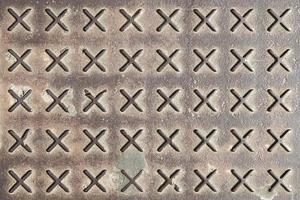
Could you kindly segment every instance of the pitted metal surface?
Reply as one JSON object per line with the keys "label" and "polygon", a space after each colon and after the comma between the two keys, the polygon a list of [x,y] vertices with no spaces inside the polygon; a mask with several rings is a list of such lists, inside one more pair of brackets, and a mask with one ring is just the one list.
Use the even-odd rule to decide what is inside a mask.
{"label": "pitted metal surface", "polygon": [[295,0],[232,0],[210,1],[176,0],[162,1],[158,0],[46,1],[0,0],[0,47],[1,53],[0,100],[0,200],[19,199],[161,199],[286,200],[300,199],[299,192],[300,139],[299,132],[299,69],[300,47],[299,43],[300,3]]}

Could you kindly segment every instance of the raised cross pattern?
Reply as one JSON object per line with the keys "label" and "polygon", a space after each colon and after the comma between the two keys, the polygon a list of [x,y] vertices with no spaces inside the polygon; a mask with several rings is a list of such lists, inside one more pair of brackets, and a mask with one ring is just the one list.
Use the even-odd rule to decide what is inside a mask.
{"label": "raised cross pattern", "polygon": [[0,164],[0,199],[40,199],[69,197],[73,199],[115,199],[119,198],[138,199],[219,199],[219,195],[225,199],[253,199],[266,197],[283,199],[298,198],[299,188],[297,184],[299,173],[297,155],[299,137],[297,125],[298,116],[299,78],[297,73],[299,58],[299,2],[291,0],[287,3],[277,1],[270,3],[265,0],[243,1],[210,1],[207,5],[203,2],[190,0],[162,1],[145,1],[131,0],[124,4],[113,0],[104,0],[99,4],[71,1],[54,5],[35,2],[29,5],[19,0],[1,2],[3,9],[0,17],[2,21],[0,34],[2,47],[1,67],[3,75],[0,79],[2,104],[0,118],[1,125],[0,149],[2,158]]}

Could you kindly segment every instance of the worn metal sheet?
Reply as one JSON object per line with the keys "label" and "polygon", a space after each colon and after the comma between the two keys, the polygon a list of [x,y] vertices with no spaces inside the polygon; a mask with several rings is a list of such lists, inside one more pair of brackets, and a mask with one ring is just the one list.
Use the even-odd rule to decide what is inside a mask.
{"label": "worn metal sheet", "polygon": [[300,53],[299,36],[299,0],[222,0],[218,1],[194,0],[163,1],[157,0],[48,1],[0,0],[0,68],[1,72],[0,81],[0,200],[63,199],[207,199],[279,200],[299,199],[299,144],[299,57]]}

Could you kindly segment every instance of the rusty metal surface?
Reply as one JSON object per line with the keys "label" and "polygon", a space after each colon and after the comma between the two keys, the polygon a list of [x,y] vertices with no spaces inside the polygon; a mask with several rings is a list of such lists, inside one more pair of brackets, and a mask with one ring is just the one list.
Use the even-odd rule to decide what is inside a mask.
{"label": "rusty metal surface", "polygon": [[299,133],[299,64],[300,47],[299,43],[300,3],[295,0],[235,0],[209,1],[175,0],[165,1],[156,0],[50,1],[0,0],[0,64],[1,68],[0,85],[0,200],[61,199],[200,199],[286,200],[299,199],[299,166],[300,162]]}

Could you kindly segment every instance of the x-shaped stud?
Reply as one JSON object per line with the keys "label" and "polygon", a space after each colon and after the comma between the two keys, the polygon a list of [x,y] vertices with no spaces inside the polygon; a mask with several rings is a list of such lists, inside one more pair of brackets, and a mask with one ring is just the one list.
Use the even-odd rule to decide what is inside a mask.
{"label": "x-shaped stud", "polygon": [[230,32],[235,32],[241,23],[242,24],[243,24],[245,28],[251,32],[253,32],[253,29],[249,26],[251,25],[247,24],[246,19],[249,14],[254,10],[252,9],[250,9],[247,11],[242,15],[234,9],[231,9],[230,12],[237,18],[237,22],[232,26],[230,30],[232,31]]}
{"label": "x-shaped stud", "polygon": [[175,177],[180,171],[179,169],[175,170],[169,177],[160,169],[157,170],[157,171],[160,176],[164,179],[164,181],[159,187],[157,191],[160,192],[162,192],[168,185],[173,186],[174,186],[174,190],[177,192],[181,191],[180,190],[179,186],[175,183],[174,184],[173,180]]}
{"label": "x-shaped stud", "polygon": [[136,132],[132,137],[128,135],[124,129],[120,130],[121,134],[128,140],[125,145],[124,144],[120,150],[121,152],[125,152],[132,144],[138,151],[143,152],[142,148],[136,143],[136,139],[141,135],[143,130],[141,129]]}
{"label": "x-shaped stud", "polygon": [[205,56],[196,49],[193,50],[193,51],[198,58],[200,58],[201,61],[197,64],[193,70],[194,72],[198,72],[199,69],[202,68],[203,65],[205,65],[213,72],[217,72],[216,68],[210,63],[209,59],[216,51],[216,49],[213,49]]}
{"label": "x-shaped stud", "polygon": [[99,180],[106,174],[106,170],[102,170],[95,178],[88,170],[83,170],[83,173],[89,178],[91,182],[90,183],[87,187],[85,187],[83,191],[86,192],[88,192],[94,185],[98,187],[102,192],[106,192],[106,191],[105,187],[101,184],[100,185]]}
{"label": "x-shaped stud", "polygon": [[8,28],[8,29],[6,30],[11,31],[19,24],[27,31],[31,31],[30,27],[24,20],[24,18],[28,15],[31,10],[32,9],[27,9],[19,16],[13,9],[9,8],[8,7],[8,11],[12,16],[15,20]]}
{"label": "x-shaped stud", "polygon": [[273,10],[272,9],[268,9],[267,11],[274,19],[274,21],[267,29],[268,32],[272,31],[275,25],[279,23],[283,29],[289,32],[290,32],[290,30],[283,22],[283,18],[290,10],[291,9],[287,9],[279,15]]}
{"label": "x-shaped stud", "polygon": [[198,112],[201,107],[205,104],[208,108],[214,112],[217,112],[216,108],[213,107],[209,101],[209,98],[215,93],[216,89],[211,90],[206,96],[204,96],[198,91],[200,90],[195,89],[194,92],[195,93],[197,97],[199,97],[201,101],[198,103],[194,109],[195,112]]}
{"label": "x-shaped stud", "polygon": [[250,187],[248,183],[246,183],[246,180],[249,175],[255,170],[251,169],[242,176],[241,176],[233,169],[232,168],[231,172],[238,181],[237,182],[231,189],[231,192],[236,192],[238,188],[242,185],[244,185],[244,187],[248,189],[250,192],[254,192],[254,190]]}
{"label": "x-shaped stud", "polygon": [[121,9],[119,10],[121,14],[125,17],[127,21],[123,24],[119,30],[122,32],[124,31],[131,25],[136,28],[139,32],[142,32],[142,28],[135,20],[140,13],[141,13],[142,9],[138,9],[132,16],[127,13],[124,9]]}
{"label": "x-shaped stud", "polygon": [[216,148],[210,143],[210,141],[211,137],[215,134],[216,130],[216,129],[211,130],[207,135],[208,136],[203,137],[200,132],[196,129],[192,131],[198,136],[198,137],[201,141],[200,142],[194,149],[195,152],[197,152],[205,145],[214,152],[217,152]]}
{"label": "x-shaped stud", "polygon": [[140,65],[135,61],[138,56],[142,53],[143,49],[138,50],[133,56],[130,56],[124,49],[120,49],[120,53],[127,59],[126,63],[118,70],[121,72],[123,72],[131,65],[137,70],[140,72],[142,72],[142,69]]}
{"label": "x-shaped stud", "polygon": [[268,152],[272,152],[272,151],[276,146],[278,143],[286,152],[290,152],[291,150],[283,143],[283,139],[287,133],[288,133],[292,130],[290,129],[285,130],[278,138],[274,133],[273,133],[271,129],[268,129],[267,132],[274,140],[275,141],[271,144],[267,150]]}
{"label": "x-shaped stud", "polygon": [[176,112],[179,112],[179,108],[172,102],[172,100],[177,94],[180,90],[178,89],[173,92],[170,96],[167,96],[162,90],[158,89],[157,88],[157,92],[164,100],[164,102],[158,107],[157,111],[160,112],[168,105],[173,108]]}
{"label": "x-shaped stud", "polygon": [[53,181],[53,182],[46,190],[47,193],[49,193],[57,186],[59,186],[64,190],[62,191],[69,192],[69,190],[66,185],[62,183],[62,180],[68,175],[70,171],[68,170],[66,170],[58,177],[51,172],[51,170],[46,170],[46,172]]}
{"label": "x-shaped stud", "polygon": [[21,178],[12,170],[9,170],[8,173],[15,179],[16,183],[9,189],[9,193],[13,193],[19,186],[22,186],[28,193],[32,193],[32,191],[29,186],[25,183],[25,180],[32,174],[32,170],[28,170]]}
{"label": "x-shaped stud", "polygon": [[271,72],[274,67],[278,64],[282,67],[285,71],[290,72],[290,69],[283,63],[283,59],[285,59],[285,55],[291,50],[289,49],[287,49],[278,56],[274,53],[272,49],[268,49],[267,52],[271,55],[274,60],[274,61],[267,69],[268,72]]}
{"label": "x-shaped stud", "polygon": [[207,187],[211,189],[213,192],[217,192],[216,188],[211,184],[210,180],[214,174],[215,174],[217,170],[215,169],[214,169],[205,176],[201,174],[198,170],[194,170],[194,172],[201,180],[201,182],[196,186],[194,190],[195,192],[199,192],[202,187],[206,185],[207,185]]}
{"label": "x-shaped stud", "polygon": [[83,13],[88,17],[90,21],[84,26],[83,31],[85,31],[85,32],[93,25],[94,25],[99,28],[102,32],[106,32],[106,29],[105,28],[98,20],[103,14],[105,10],[106,9],[101,9],[94,17],[87,9],[83,9]]}
{"label": "x-shaped stud", "polygon": [[93,56],[87,49],[83,49],[83,53],[90,59],[89,63],[83,68],[83,71],[86,72],[95,64],[97,68],[101,70],[102,72],[106,72],[106,70],[103,65],[98,62],[98,59],[105,53],[106,49],[103,49],[99,51],[96,55],[97,56]]}
{"label": "x-shaped stud", "polygon": [[68,109],[66,105],[61,102],[62,100],[67,94],[69,90],[67,89],[62,92],[59,96],[56,96],[51,90],[47,89],[46,92],[53,100],[53,101],[46,109],[47,112],[50,112],[56,105],[60,105],[59,106],[63,111],[68,112]]}
{"label": "x-shaped stud", "polygon": [[168,65],[172,68],[177,72],[179,72],[180,71],[178,67],[176,65],[172,60],[172,59],[179,51],[179,49],[177,49],[170,54],[168,57],[162,50],[159,49],[155,51],[164,59],[162,60],[164,60],[162,64],[157,68],[157,72],[160,72]]}
{"label": "x-shaped stud", "polygon": [[268,191],[271,192],[275,189],[277,185],[281,185],[284,190],[288,192],[291,192],[291,190],[284,184],[283,179],[291,170],[292,169],[288,169],[283,172],[279,177],[276,175],[274,173],[270,168],[267,172],[268,172],[270,176],[274,179],[274,183],[269,187]]}
{"label": "x-shaped stud", "polygon": [[94,105],[96,105],[102,112],[106,112],[106,110],[100,102],[99,104],[99,100],[103,95],[103,94],[107,92],[107,90],[103,90],[100,92],[95,96],[92,94],[86,89],[83,91],[85,92],[85,96],[89,98],[90,99],[90,103],[83,108],[83,112],[86,112],[90,110],[93,106]]}
{"label": "x-shaped stud", "polygon": [[20,56],[14,51],[12,49],[8,49],[8,51],[16,60],[8,69],[9,73],[10,72],[14,71],[17,67],[19,65],[21,65],[26,71],[30,72],[32,71],[30,67],[24,60],[31,52],[31,49],[28,49]]}
{"label": "x-shaped stud", "polygon": [[141,186],[136,183],[137,178],[142,174],[143,170],[140,170],[133,178],[128,175],[125,170],[121,170],[121,172],[129,181],[121,190],[121,192],[125,192],[131,185],[134,185],[136,189],[137,189],[141,192],[143,192],[143,190]]}
{"label": "x-shaped stud", "polygon": [[158,129],[157,132],[164,140],[164,141],[157,149],[158,152],[160,152],[168,145],[173,148],[176,152],[180,152],[179,148],[177,147],[173,141],[173,140],[178,133],[179,133],[179,129],[176,129],[170,136],[166,136],[162,130],[160,129]]}
{"label": "x-shaped stud", "polygon": [[30,107],[24,100],[31,94],[32,90],[30,89],[25,92],[23,91],[21,96],[18,96],[13,90],[9,89],[8,91],[9,93],[16,101],[8,110],[9,112],[13,112],[17,107],[21,105],[27,112],[32,112],[32,109]]}
{"label": "x-shaped stud", "polygon": [[136,102],[136,100],[138,97],[143,91],[143,89],[138,90],[132,97],[123,89],[121,89],[120,92],[126,99],[128,101],[121,107],[120,111],[123,112],[131,105],[133,105],[139,112],[143,112],[143,110]]}
{"label": "x-shaped stud", "polygon": [[20,146],[24,148],[27,152],[32,152],[31,148],[26,144],[25,145],[25,141],[30,132],[30,129],[26,129],[24,133],[23,133],[21,137],[20,137],[12,130],[8,130],[8,132],[16,141],[9,149],[8,151],[11,153],[12,153]]}
{"label": "x-shaped stud", "polygon": [[231,151],[232,152],[236,152],[236,150],[239,146],[243,145],[248,151],[253,152],[252,148],[250,146],[246,141],[246,140],[250,135],[253,131],[253,129],[249,129],[242,137],[239,135],[235,129],[231,129],[230,131],[237,140],[238,140],[237,143],[232,146]]}
{"label": "x-shaped stud", "polygon": [[231,89],[230,91],[232,94],[237,100],[237,102],[232,106],[230,110],[231,112],[235,112],[240,105],[243,105],[248,111],[253,112],[253,110],[246,102],[247,98],[254,89],[251,89],[246,92],[246,93],[241,96],[237,92],[235,89]]}
{"label": "x-shaped stud", "polygon": [[277,104],[281,106],[286,112],[290,112],[291,111],[283,102],[284,98],[290,90],[290,89],[285,90],[285,91],[278,96],[275,94],[273,90],[269,89],[267,91],[269,94],[274,100],[274,101],[267,109],[268,112],[271,112]]}
{"label": "x-shaped stud", "polygon": [[105,148],[99,143],[99,139],[105,134],[106,130],[102,130],[95,136],[92,135],[88,130],[84,129],[83,132],[90,140],[90,142],[85,146],[83,150],[84,152],[88,152],[94,145],[98,147],[102,152],[106,152]]}
{"label": "x-shaped stud", "polygon": [[51,57],[53,61],[51,63],[46,69],[47,72],[49,72],[57,65],[58,65],[64,70],[62,71],[69,72],[69,70],[65,64],[61,61],[66,54],[67,54],[69,50],[68,49],[64,49],[62,53],[61,52],[59,56],[57,56],[49,49],[46,49],[45,52]]}
{"label": "x-shaped stud", "polygon": [[216,9],[212,9],[205,17],[198,9],[194,9],[193,12],[199,17],[201,21],[194,27],[193,31],[196,32],[205,24],[211,31],[216,32],[216,30],[212,24],[209,20],[214,13],[215,13]]}
{"label": "x-shaped stud", "polygon": [[230,70],[231,72],[235,72],[238,67],[238,66],[243,65],[248,71],[253,72],[253,70],[250,66],[247,61],[247,57],[253,52],[253,49],[249,49],[242,57],[239,53],[238,54],[236,50],[232,49],[230,51],[237,60],[237,62],[232,66]]}
{"label": "x-shaped stud", "polygon": [[161,32],[163,28],[167,26],[168,25],[170,25],[171,28],[177,32],[179,32],[179,29],[178,28],[172,20],[172,19],[176,14],[179,10],[179,9],[174,10],[168,17],[161,9],[157,9],[156,12],[162,17],[164,21],[158,26],[156,30],[157,32]]}
{"label": "x-shaped stud", "polygon": [[64,31],[68,31],[68,28],[67,27],[61,20],[67,12],[67,9],[64,9],[57,17],[50,9],[46,8],[48,9],[45,9],[45,11],[49,16],[50,17],[52,18],[52,22],[45,28],[45,32],[46,30],[47,32],[51,30],[55,25],[59,25]]}
{"label": "x-shaped stud", "polygon": [[59,137],[56,136],[51,130],[47,129],[46,132],[52,139],[53,141],[53,143],[49,145],[47,149],[46,150],[47,152],[51,152],[57,145],[61,147],[65,152],[69,152],[69,151],[68,147],[61,141],[68,135],[69,131],[70,130],[66,130],[61,133]]}

